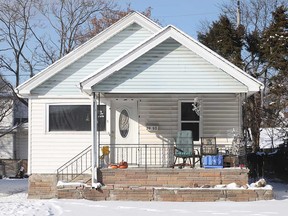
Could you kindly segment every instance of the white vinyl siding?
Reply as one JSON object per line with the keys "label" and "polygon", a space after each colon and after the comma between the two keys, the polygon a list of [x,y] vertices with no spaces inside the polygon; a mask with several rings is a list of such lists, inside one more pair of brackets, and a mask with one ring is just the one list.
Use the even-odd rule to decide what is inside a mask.
{"label": "white vinyl siding", "polygon": [[128,27],[112,37],[105,42],[94,49],[72,64],[67,67],[32,91],[32,94],[41,95],[83,95],[77,86],[80,80],[94,72],[121,55],[138,44],[143,41],[147,38],[152,34],[151,32],[134,23]]}
{"label": "white vinyl siding", "polygon": [[[140,144],[153,144],[174,143],[176,138],[177,131],[180,130],[179,125],[179,101],[193,101],[194,97],[198,97],[200,101],[200,116],[201,120],[200,125],[200,137],[216,136],[218,144],[231,144],[232,135],[231,132],[233,129],[238,132],[240,131],[241,123],[241,109],[239,108],[240,98],[235,96],[235,94],[205,94],[201,95],[187,94],[148,94],[138,95],[137,99],[134,95],[130,95],[119,95],[119,97],[130,97],[138,100],[139,128],[139,140]],[[158,131],[152,132],[147,131],[146,126],[148,125],[158,125]],[[117,95],[109,95],[112,97],[117,97]]]}
{"label": "white vinyl siding", "polygon": [[[13,125],[14,116],[13,112],[13,108],[9,109],[8,110],[8,111],[6,115],[0,122],[0,132],[3,128],[4,131],[12,127]],[[3,112],[5,108],[3,108],[2,112]],[[1,101],[1,97],[0,99]]]}
{"label": "white vinyl siding", "polygon": [[[235,96],[235,94],[205,94],[201,95],[189,94],[145,94],[136,96],[134,95],[112,95],[106,95],[105,101],[109,101],[109,98],[133,98],[138,100],[139,130],[139,144],[174,144],[177,132],[180,128],[178,123],[179,101],[188,101],[198,97],[201,102],[201,113],[200,136],[217,136],[217,143],[229,144],[232,137],[231,130],[240,131],[241,124],[239,103],[240,98]],[[30,127],[30,142],[34,143],[30,147],[30,156],[31,154],[30,164],[32,173],[55,173],[60,166],[72,158],[87,147],[92,144],[92,132],[47,132],[47,106],[50,104],[71,104],[71,99],[31,99],[32,119]],[[110,123],[107,123],[107,131],[100,133],[101,145],[109,144],[110,140],[109,131]],[[73,99],[73,104],[89,104],[92,102],[88,99]],[[156,124],[158,125],[158,131],[152,132],[147,131],[146,126]],[[107,107],[107,120],[110,121],[109,107]]]}
{"label": "white vinyl siding", "polygon": [[0,159],[14,159],[14,149],[13,145],[14,139],[15,134],[13,133],[9,133],[4,136],[0,138]]}
{"label": "white vinyl siding", "polygon": [[242,92],[247,92],[247,87],[220,69],[211,64],[196,54],[179,43],[172,39],[168,39],[131,63],[93,87],[94,91],[117,93],[130,93],[134,92],[139,93],[170,93],[219,93]]}
{"label": "white vinyl siding", "polygon": [[28,129],[24,126],[25,127],[21,126],[23,127],[18,128],[16,134],[15,133],[16,150],[16,159],[28,159]]}
{"label": "white vinyl siding", "polygon": [[[75,156],[87,147],[92,145],[92,132],[82,132],[78,131],[68,132],[49,132],[47,129],[48,124],[47,120],[48,118],[47,114],[49,104],[91,104],[91,100],[87,99],[31,99],[30,107],[32,111],[31,113],[30,132],[29,130],[30,140],[29,138],[30,146],[29,153],[31,157],[29,163],[31,169],[30,172],[33,173],[55,173],[58,168],[69,160]],[[101,132],[101,140],[105,143],[109,143],[110,138],[106,132]]]}

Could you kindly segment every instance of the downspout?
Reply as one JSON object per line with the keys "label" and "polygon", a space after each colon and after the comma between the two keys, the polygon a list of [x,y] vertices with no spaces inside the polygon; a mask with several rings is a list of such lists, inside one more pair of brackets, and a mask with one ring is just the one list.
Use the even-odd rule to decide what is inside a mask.
{"label": "downspout", "polygon": [[32,156],[31,158],[32,153],[32,149],[31,145],[32,139],[32,114],[31,116],[32,112],[32,102],[31,100],[33,99],[28,99],[28,104],[29,102],[28,109],[28,159],[27,157],[28,161],[27,167],[28,165],[27,171],[28,175],[31,175],[32,173],[31,166],[32,168]]}
{"label": "downspout", "polygon": [[[100,130],[101,124],[100,126],[100,121],[98,122],[98,110],[97,110],[96,115],[97,121],[98,123],[95,125],[96,126],[96,130],[98,133],[98,138],[97,142],[98,140],[97,151],[97,167],[100,167],[100,140],[101,142],[100,134]],[[100,108],[100,93],[98,93],[98,103],[96,103],[97,109],[99,104],[99,110]],[[99,131],[98,129],[98,125],[99,123]],[[100,114],[100,109],[99,112]]]}
{"label": "downspout", "polygon": [[242,99],[242,129],[244,138],[247,138],[247,129],[248,131],[247,125],[247,121],[245,121],[246,110],[246,106],[245,108],[247,101],[247,93],[244,93],[244,99]]}

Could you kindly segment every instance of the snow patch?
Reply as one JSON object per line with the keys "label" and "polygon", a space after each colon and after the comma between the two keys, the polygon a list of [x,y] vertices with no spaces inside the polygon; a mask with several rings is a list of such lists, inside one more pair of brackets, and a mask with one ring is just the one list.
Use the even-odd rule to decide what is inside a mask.
{"label": "snow patch", "polygon": [[[0,215],[19,216],[29,215],[66,216],[74,216],[83,215],[87,216],[98,215],[119,215],[132,216],[137,215],[142,216],[150,216],[158,214],[167,215],[172,215],[192,212],[197,215],[206,216],[217,215],[217,214],[242,216],[253,215],[287,215],[288,197],[288,185],[283,183],[273,182],[273,191],[275,194],[276,199],[267,201],[243,202],[162,202],[106,201],[72,200],[61,199],[39,200],[27,199],[27,193],[28,183],[27,179],[0,179],[0,194],[4,195],[0,197]],[[255,189],[272,189],[272,186],[268,185],[262,188],[258,188],[253,185],[249,185],[250,188]],[[213,189],[225,187],[226,185],[216,185]],[[231,188],[236,187],[235,183],[230,185]],[[211,190],[212,188],[204,188],[201,190]],[[266,211],[268,207],[270,211]],[[240,188],[234,188],[238,190]]]}
{"label": "snow patch", "polygon": [[80,182],[68,182],[58,181],[57,186],[58,187],[84,187],[88,186],[87,184]]}

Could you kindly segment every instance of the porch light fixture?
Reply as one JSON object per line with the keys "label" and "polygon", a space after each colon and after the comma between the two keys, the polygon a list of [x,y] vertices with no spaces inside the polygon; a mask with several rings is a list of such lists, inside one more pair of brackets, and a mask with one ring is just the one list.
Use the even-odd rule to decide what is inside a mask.
{"label": "porch light fixture", "polygon": [[192,105],[192,109],[199,117],[200,115],[200,104],[198,100],[198,97],[195,97],[193,102]]}

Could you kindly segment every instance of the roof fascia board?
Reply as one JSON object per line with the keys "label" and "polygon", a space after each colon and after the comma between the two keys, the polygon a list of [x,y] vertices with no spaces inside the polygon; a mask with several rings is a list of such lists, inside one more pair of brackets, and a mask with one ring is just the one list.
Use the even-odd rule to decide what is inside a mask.
{"label": "roof fascia board", "polygon": [[163,27],[159,25],[159,24],[148,18],[144,15],[138,12],[133,12],[131,15],[134,20],[135,22],[136,20],[136,23],[150,31],[150,32],[155,33],[159,32]]}
{"label": "roof fascia board", "polygon": [[172,26],[168,26],[157,34],[151,37],[147,40],[134,49],[129,52],[125,55],[117,59],[111,64],[105,66],[101,69],[88,78],[80,82],[80,85],[84,91],[91,92],[91,87],[96,84],[100,82],[104,79],[127,65],[162,42],[169,38],[173,38],[174,39],[189,49],[205,59],[209,62],[223,70],[229,74],[240,82],[244,85],[248,87],[249,91],[257,92],[262,85],[259,81],[250,76],[217,54],[213,51],[205,47],[184,33],[180,31],[176,28]]}
{"label": "roof fascia board", "polygon": [[[221,69],[236,79],[244,85],[248,87],[249,91],[259,91],[263,84],[259,81],[242,70],[218,54],[207,47],[203,45],[189,36],[187,34],[172,26],[171,26],[173,30],[171,32],[171,37],[185,46],[189,49],[197,54],[212,64]],[[193,43],[190,42],[192,41]]]}
{"label": "roof fascia board", "polygon": [[37,74],[33,77],[17,87],[16,90],[19,94],[28,95],[32,92],[30,91],[35,88],[41,84],[45,81],[59,72],[95,48],[106,41],[113,36],[133,23],[136,23],[150,31],[150,32],[155,33],[161,30],[161,26],[146,17],[140,13],[136,12],[133,12],[101,32],[71,52],[55,62]]}

